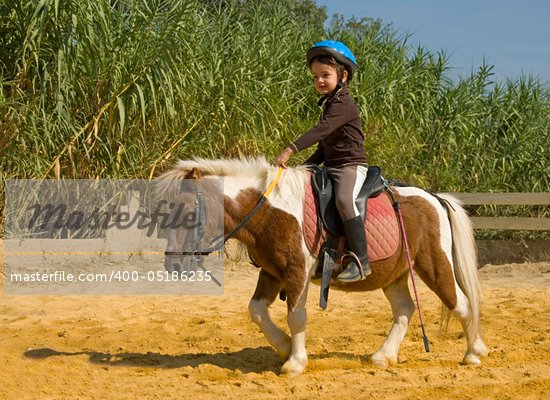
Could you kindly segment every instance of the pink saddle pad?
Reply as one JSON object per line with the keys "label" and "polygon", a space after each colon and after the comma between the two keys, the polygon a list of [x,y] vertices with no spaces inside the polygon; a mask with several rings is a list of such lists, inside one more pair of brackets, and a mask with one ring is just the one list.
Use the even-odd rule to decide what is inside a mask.
{"label": "pink saddle pad", "polygon": [[[365,225],[368,249],[369,261],[373,262],[385,259],[395,254],[399,244],[400,236],[398,222],[389,196],[385,192],[374,198],[369,199],[367,205],[367,214]],[[304,221],[303,226],[303,233],[307,247],[311,255],[317,256],[328,233],[325,228],[321,233],[318,224],[318,201],[314,193],[309,178],[306,184],[304,201],[303,214]],[[340,237],[338,249],[341,254],[344,248],[345,238]]]}

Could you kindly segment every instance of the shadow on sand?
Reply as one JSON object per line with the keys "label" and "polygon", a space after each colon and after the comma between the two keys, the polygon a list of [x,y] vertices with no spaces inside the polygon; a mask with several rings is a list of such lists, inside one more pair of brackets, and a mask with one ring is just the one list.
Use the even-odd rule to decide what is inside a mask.
{"label": "shadow on sand", "polygon": [[[243,373],[254,373],[271,372],[279,374],[283,362],[272,348],[267,346],[255,348],[245,348],[239,351],[226,353],[195,353],[172,355],[152,352],[142,353],[115,353],[92,351],[68,352],[55,350],[50,348],[28,349],[23,356],[33,359],[44,359],[55,356],[74,356],[87,355],[91,363],[116,367],[120,366],[139,367],[171,368],[190,367],[196,368],[201,365],[212,365],[235,371],[239,370]],[[309,354],[309,360],[320,360],[333,358],[349,360],[358,360],[363,364],[371,364],[370,358],[372,354],[359,355],[342,352],[329,352],[320,354]]]}
{"label": "shadow on sand", "polygon": [[260,373],[268,371],[279,373],[282,361],[271,347],[264,346],[257,348],[247,348],[234,352],[209,354],[205,353],[195,353],[171,355],[152,352],[142,353],[115,353],[92,351],[69,352],[46,348],[30,349],[24,352],[24,356],[33,359],[44,359],[56,356],[64,357],[86,355],[91,363],[110,366],[148,367],[167,368],[177,368],[189,366],[195,368],[201,365],[213,365],[231,370],[239,370],[243,373]]}

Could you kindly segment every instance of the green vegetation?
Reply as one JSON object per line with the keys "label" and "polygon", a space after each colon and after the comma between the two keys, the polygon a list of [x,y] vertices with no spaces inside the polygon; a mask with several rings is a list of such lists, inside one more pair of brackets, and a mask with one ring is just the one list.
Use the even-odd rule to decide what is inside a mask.
{"label": "green vegetation", "polygon": [[[305,50],[314,42],[329,37],[345,41],[357,56],[361,68],[350,87],[362,113],[367,140],[366,149],[371,163],[381,165],[387,177],[396,177],[436,191],[547,191],[550,186],[550,89],[533,77],[494,83],[488,64],[459,81],[450,80],[451,64],[445,54],[409,46],[408,40],[378,20],[346,20],[336,16],[327,30],[325,12],[309,0],[109,0],[80,1],[38,0],[32,1],[4,0],[0,6],[0,159],[2,178],[149,178],[179,158],[194,156],[224,157],[265,155],[269,159],[318,119],[319,110],[304,59]],[[291,160],[298,163],[308,155],[302,153]]]}

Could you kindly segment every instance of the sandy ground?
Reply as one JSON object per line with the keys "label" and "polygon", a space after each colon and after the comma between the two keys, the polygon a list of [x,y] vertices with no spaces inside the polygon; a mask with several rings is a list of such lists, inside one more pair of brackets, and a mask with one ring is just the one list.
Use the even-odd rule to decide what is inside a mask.
{"label": "sandy ground", "polygon": [[[401,348],[400,363],[386,370],[379,370],[369,362],[369,357],[383,341],[391,322],[390,308],[381,291],[349,294],[331,291],[329,309],[324,312],[317,307],[318,287],[312,286],[309,298],[308,346],[309,364],[305,374],[293,379],[279,376],[281,362],[257,328],[248,318],[247,305],[255,286],[257,271],[246,263],[226,263],[225,296],[8,296],[2,293],[0,299],[0,399],[157,399],[220,398],[259,399],[283,398],[449,399],[550,399],[550,263],[485,266],[479,270],[484,294],[482,323],[485,341],[492,352],[479,367],[459,365],[466,347],[457,321],[452,322],[447,336],[438,335],[439,303],[433,294],[420,284],[420,294],[431,352],[424,353],[417,313]],[[272,306],[274,320],[285,326],[286,305],[279,300]]]}

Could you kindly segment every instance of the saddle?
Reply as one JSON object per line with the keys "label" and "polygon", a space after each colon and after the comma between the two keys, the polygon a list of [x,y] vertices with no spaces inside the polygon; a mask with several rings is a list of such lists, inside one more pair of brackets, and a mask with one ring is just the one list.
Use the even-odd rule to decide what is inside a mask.
{"label": "saddle", "polygon": [[[312,170],[311,181],[306,184],[304,201],[303,232],[306,244],[311,255],[319,259],[322,274],[321,281],[319,306],[323,309],[327,308],[330,282],[334,273],[339,270],[344,255],[345,240],[341,218],[336,208],[332,184],[325,170],[317,167]],[[397,250],[400,239],[398,223],[389,194],[384,191],[385,186],[379,167],[369,167],[365,181],[356,200],[356,206],[364,219],[367,240],[368,254],[370,262],[381,260],[392,256]]]}
{"label": "saddle", "polygon": [[[311,178],[305,189],[303,234],[308,249],[313,256],[318,257],[324,246],[336,247],[338,255],[335,261],[339,262],[345,246],[345,239],[342,221],[335,204],[334,189],[326,170],[315,166],[311,172]],[[381,169],[376,166],[369,166],[366,179],[355,202],[359,211],[365,222],[369,258],[371,262],[381,260],[392,256],[397,249],[400,239],[398,223],[390,197],[385,191],[385,186],[381,174]]]}
{"label": "saddle", "polygon": [[[340,216],[335,204],[334,188],[331,180],[325,168],[316,167],[312,171],[311,181],[318,200],[319,208],[318,215],[324,227],[332,234],[338,236],[344,236],[344,231],[343,224]],[[369,198],[378,196],[384,189],[384,185],[381,178],[381,167],[373,166],[368,168],[367,176],[363,185],[355,201],[356,206],[364,220],[366,215],[366,202]]]}

